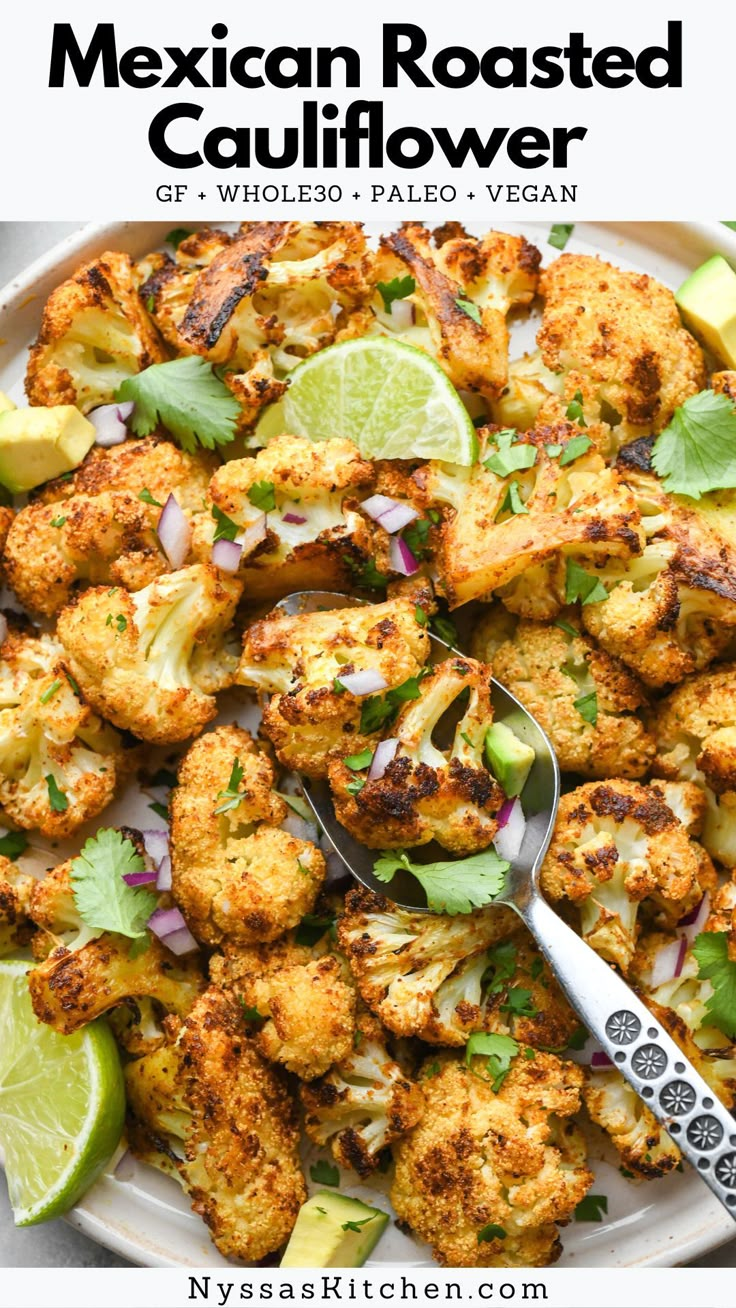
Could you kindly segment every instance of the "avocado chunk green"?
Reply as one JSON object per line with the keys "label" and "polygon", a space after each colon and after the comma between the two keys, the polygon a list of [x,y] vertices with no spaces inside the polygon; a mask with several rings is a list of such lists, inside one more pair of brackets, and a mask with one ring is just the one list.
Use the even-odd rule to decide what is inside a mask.
{"label": "avocado chunk green", "polygon": [[64,405],[52,407],[33,407],[0,412],[0,482],[13,493],[31,490],[41,484],[75,468],[80,464],[95,441],[96,433],[94,426],[73,406]]}
{"label": "avocado chunk green", "polygon": [[318,1192],[302,1206],[281,1263],[281,1267],[357,1267],[363,1265],[389,1222],[388,1214],[352,1198],[336,1193]]}
{"label": "avocado chunk green", "polygon": [[485,748],[486,760],[490,769],[509,799],[520,795],[525,785],[535,758],[535,752],[532,747],[521,741],[510,728],[502,722],[496,722],[487,730],[485,740]]}
{"label": "avocado chunk green", "polygon": [[0,391],[0,414],[11,411],[16,409],[16,406],[12,400],[4,392]]}
{"label": "avocado chunk green", "polygon": [[722,255],[714,255],[693,272],[680,287],[675,297],[685,323],[693,332],[721,362],[729,367],[736,367],[736,272]]}

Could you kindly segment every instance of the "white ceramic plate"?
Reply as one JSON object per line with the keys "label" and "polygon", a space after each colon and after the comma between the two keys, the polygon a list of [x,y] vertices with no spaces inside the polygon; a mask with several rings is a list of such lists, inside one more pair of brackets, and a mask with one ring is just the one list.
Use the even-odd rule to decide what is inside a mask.
{"label": "white ceramic plate", "polygon": [[[734,1235],[734,1223],[690,1169],[654,1182],[634,1184],[623,1179],[605,1142],[598,1134],[591,1136],[591,1155],[596,1173],[594,1192],[608,1195],[608,1219],[600,1224],[572,1224],[564,1230],[562,1265],[607,1267],[670,1266],[699,1257]],[[177,1184],[146,1167],[137,1164],[132,1178],[122,1181],[106,1174],[68,1217],[79,1230],[130,1261],[147,1266],[225,1266],[200,1219],[193,1215]],[[21,401],[26,348],[37,332],[42,306],[50,291],[80,263],[111,247],[140,256],[161,243],[170,223],[115,223],[87,228],[58,245],[0,293],[0,388]],[[736,259],[736,236],[721,224],[577,224],[567,250],[601,253],[617,264],[648,272],[674,287],[709,254],[719,251]],[[376,1249],[374,1263],[398,1265],[431,1265],[425,1249],[390,1226]],[[145,797],[131,796],[107,810],[105,820],[150,826]],[[558,253],[547,245],[547,224],[503,224],[505,230],[522,232],[542,249],[546,263]],[[370,1192],[343,1177],[342,1190],[371,1201]],[[530,344],[529,325],[512,347],[517,352]],[[387,1198],[377,1185],[375,1199],[386,1208]],[[234,715],[223,705],[224,720]]]}

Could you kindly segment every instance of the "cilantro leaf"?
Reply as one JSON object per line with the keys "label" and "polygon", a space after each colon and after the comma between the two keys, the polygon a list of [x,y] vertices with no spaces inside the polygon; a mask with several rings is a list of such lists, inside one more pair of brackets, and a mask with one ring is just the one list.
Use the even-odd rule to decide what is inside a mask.
{"label": "cilantro leaf", "polygon": [[557,457],[561,454],[564,447],[561,443],[551,443],[545,445],[545,452],[547,453],[548,457],[552,459]]}
{"label": "cilantro leaf", "polygon": [[428,519],[420,518],[410,524],[402,533],[403,539],[418,560],[428,557],[427,541],[431,524]]}
{"label": "cilantro leaf", "polygon": [[337,1167],[325,1160],[320,1159],[316,1163],[311,1165],[309,1170],[311,1179],[317,1184],[339,1187],[340,1181],[339,1171]]}
{"label": "cilantro leaf", "polygon": [[137,375],[127,378],[117,390],[115,399],[119,401],[134,401],[135,407],[128,423],[134,433],[140,437],[151,434],[160,421],[186,452],[194,453],[199,445],[209,449],[229,443],[234,439],[236,422],[240,412],[240,405],[224,383],[216,377],[210,364],[200,356],[192,355],[152,365]]}
{"label": "cilantro leaf", "polygon": [[587,1042],[589,1037],[589,1033],[585,1027],[581,1024],[576,1029],[567,1042],[566,1048],[576,1050],[582,1050]]}
{"label": "cilantro leaf", "polygon": [[239,526],[221,510],[216,505],[212,505],[211,515],[216,524],[213,543],[221,539],[234,541],[240,530]]}
{"label": "cilantro leaf", "polygon": [[428,615],[422,606],[418,602],[415,606],[415,619],[418,625],[426,628],[428,621]]}
{"label": "cilantro leaf", "polygon": [[572,559],[568,557],[566,565],[565,602],[569,604],[579,599],[583,605],[590,603],[602,602],[608,600],[608,592],[600,579],[588,573]]}
{"label": "cilantro leaf", "polygon": [[235,757],[229,781],[226,789],[218,793],[217,798],[224,801],[214,809],[216,815],[223,814],[239,806],[244,797],[239,787],[244,775],[244,771],[239,759]]}
{"label": "cilantro leaf", "polygon": [[55,528],[59,529],[64,526],[67,520],[67,515],[59,515],[51,520],[51,526]]}
{"label": "cilantro leaf", "polygon": [[425,674],[422,672],[416,676],[409,678],[397,687],[388,690],[384,698],[374,696],[364,700],[361,707],[360,730],[361,734],[369,734],[378,730],[395,718],[401,703],[420,698],[420,682]]}
{"label": "cilantro leaf", "polygon": [[550,233],[548,237],[548,243],[557,249],[564,250],[573,231],[575,224],[558,223],[551,226]]}
{"label": "cilantro leaf", "polygon": [[435,1061],[430,1064],[425,1065],[422,1069],[420,1075],[422,1079],[431,1079],[440,1074],[441,1068],[439,1061]]}
{"label": "cilantro leaf", "polygon": [[351,755],[344,757],[343,762],[351,771],[359,771],[370,766],[373,758],[373,751],[367,748],[357,754]]}
{"label": "cilantro leaf", "polygon": [[193,233],[188,229],[182,228],[174,228],[164,238],[165,243],[176,248]]}
{"label": "cilantro leaf", "polygon": [[480,307],[467,297],[463,296],[455,299],[455,305],[478,325],[482,327],[482,320]]}
{"label": "cilantro leaf", "polygon": [[274,792],[298,815],[311,824],[315,824],[315,818],[313,813],[306,801],[300,795],[293,795],[278,791]]}
{"label": "cilantro leaf", "polygon": [[41,695],[39,698],[39,703],[44,705],[52,699],[61,687],[62,683],[60,679],[55,679]]}
{"label": "cilantro leaf", "polygon": [[487,952],[486,958],[488,966],[481,980],[482,987],[486,989],[489,994],[498,994],[504,990],[507,982],[513,978],[517,963],[517,946],[511,941],[504,941]]}
{"label": "cilantro leaf", "polygon": [[477,1239],[477,1243],[489,1242],[497,1239],[502,1240],[508,1237],[505,1229],[499,1225],[494,1223],[489,1223],[478,1232]]}
{"label": "cilantro leaf", "polygon": [[355,778],[346,784],[345,790],[348,794],[354,797],[358,795],[362,790],[367,782],[362,778]]}
{"label": "cilantro leaf", "polygon": [[14,861],[23,854],[28,846],[28,839],[25,832],[19,832],[9,831],[0,838],[0,855]]}
{"label": "cilantro leaf", "polygon": [[500,1006],[501,1011],[507,1012],[514,1016],[525,1016],[530,1017],[537,1016],[538,1010],[532,1001],[532,992],[522,987],[510,987],[505,999]]}
{"label": "cilantro leaf", "polygon": [[437,615],[430,620],[430,630],[437,636],[447,644],[454,648],[458,646],[459,637],[455,623],[448,617]]}
{"label": "cilantro leaf", "polygon": [[274,485],[272,482],[264,480],[253,484],[248,490],[247,495],[249,502],[255,507],[267,513],[275,510],[275,500]]}
{"label": "cilantro leaf", "polygon": [[409,275],[402,277],[396,277],[388,282],[377,282],[377,288],[383,301],[384,308],[387,312],[391,312],[391,307],[394,301],[404,299],[413,293],[416,288],[415,279]]}
{"label": "cilantro leaf", "polygon": [[404,850],[386,850],[375,860],[373,872],[381,882],[390,882],[399,869],[404,868],[417,878],[425,892],[429,909],[434,912],[442,912],[452,915],[468,913],[493,901],[503,889],[510,863],[501,859],[492,848],[470,857],[424,864],[414,863]]}
{"label": "cilantro leaf", "polygon": [[699,978],[710,980],[713,987],[713,994],[705,1002],[712,1023],[730,1038],[736,1037],[736,963],[729,958],[727,932],[704,932],[697,936],[693,945],[693,953],[699,965]]}
{"label": "cilantro leaf", "polygon": [[53,774],[46,774],[45,779],[47,786],[49,801],[52,810],[56,812],[65,812],[68,808],[69,802],[67,796],[59,787]]}
{"label": "cilantro leaf", "polygon": [[378,570],[373,559],[360,564],[349,554],[343,554],[343,559],[353,575],[353,580],[358,587],[366,589],[380,589],[385,588],[389,578]]}
{"label": "cilantro leaf", "polygon": [[239,997],[244,1019],[247,1023],[255,1025],[262,1025],[267,1019],[264,1015],[260,1014],[256,1007],[246,1005],[242,997]]}
{"label": "cilantro leaf", "polygon": [[583,434],[574,437],[565,445],[560,457],[559,462],[560,467],[566,466],[574,461],[588,451],[594,442],[587,436]]}
{"label": "cilantro leaf", "polygon": [[98,831],[96,836],[87,840],[79,856],[71,862],[71,881],[75,905],[84,922],[91,928],[110,931],[135,939],[146,935],[146,922],[157,906],[157,896],[143,886],[129,886],[123,879],[124,875],[144,870],[145,864],[132,842],[115,829],[103,828]]}
{"label": "cilantro leaf", "polygon": [[513,440],[517,433],[515,429],[504,429],[493,435],[498,449],[482,462],[484,467],[499,476],[505,477],[516,471],[530,468],[536,463],[537,451],[534,445]]}
{"label": "cilantro leaf", "polygon": [[167,806],[157,801],[154,801],[148,805],[149,809],[164,820],[168,822],[169,818],[169,814]]}
{"label": "cilantro leaf", "polygon": [[573,399],[566,408],[566,416],[569,420],[577,422],[579,426],[586,427],[587,425],[584,417],[583,406],[583,397],[582,392],[578,389],[575,393]]}
{"label": "cilantro leaf", "polygon": [[591,725],[595,726],[597,722],[598,708],[597,691],[595,690],[581,696],[574,701],[574,706],[582,718]]}
{"label": "cilantro leaf", "polygon": [[529,510],[521,499],[520,495],[519,484],[516,480],[512,480],[509,484],[503,501],[500,507],[497,517],[502,513],[508,511],[513,515],[524,514],[528,514]]}
{"label": "cilantro leaf", "polygon": [[487,1057],[485,1070],[492,1079],[492,1090],[497,1094],[509,1071],[513,1060],[519,1052],[519,1043],[511,1037],[492,1033],[477,1032],[470,1035],[466,1046],[465,1057],[466,1064],[470,1067],[474,1057],[481,1056]]}
{"label": "cilantro leaf", "polygon": [[706,389],[687,399],[675,412],[670,423],[659,435],[653,446],[651,461],[666,490],[671,493],[685,495],[696,500],[709,491],[736,488],[736,414],[731,398]]}
{"label": "cilantro leaf", "polygon": [[575,1207],[574,1216],[576,1221],[585,1222],[601,1222],[604,1214],[608,1213],[608,1199],[606,1195],[589,1194]]}
{"label": "cilantro leaf", "polygon": [[159,501],[155,499],[150,491],[146,486],[140,491],[137,498],[143,502],[155,507],[163,508],[163,504]]}
{"label": "cilantro leaf", "polygon": [[722,220],[723,224],[729,228],[736,231],[736,221],[730,221]]}
{"label": "cilantro leaf", "polygon": [[295,942],[300,945],[311,947],[318,942],[333,925],[335,921],[334,915],[322,916],[306,913],[295,931]]}
{"label": "cilantro leaf", "polygon": [[574,638],[580,634],[576,628],[571,624],[562,619],[558,619],[552,624],[556,627],[568,635]]}

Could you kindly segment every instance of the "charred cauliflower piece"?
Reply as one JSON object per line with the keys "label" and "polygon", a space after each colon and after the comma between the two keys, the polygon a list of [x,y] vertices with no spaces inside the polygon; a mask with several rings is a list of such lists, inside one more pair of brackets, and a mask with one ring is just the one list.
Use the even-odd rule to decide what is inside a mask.
{"label": "charred cauliflower piece", "polygon": [[[443,1059],[438,1072],[422,1080],[427,1109],[415,1129],[392,1146],[397,1168],[390,1198],[400,1219],[409,1225],[415,1234],[431,1245],[434,1257],[443,1266],[545,1266],[555,1261],[561,1253],[557,1224],[567,1222],[594,1179],[585,1164],[585,1146],[580,1132],[569,1119],[579,1109],[582,1070],[547,1053],[538,1052],[532,1061],[518,1056],[497,1092],[479,1057],[472,1060],[472,1068],[452,1059]],[[487,1228],[496,1226],[505,1233],[502,1239]]]}
{"label": "charred cauliflower piece", "polygon": [[689,678],[657,704],[651,723],[658,747],[654,768],[657,775],[665,778],[697,782],[705,790],[707,810],[702,842],[712,856],[728,867],[736,867],[736,665],[728,664]]}
{"label": "charred cauliflower piece", "polygon": [[619,660],[597,647],[594,641],[565,622],[565,627],[522,620],[505,639],[509,616],[493,608],[475,626],[471,647],[477,656],[492,662],[494,674],[536,718],[552,741],[561,770],[592,778],[620,777],[639,778],[649,770],[655,749],[655,741],[636,714],[647,702],[641,684]]}
{"label": "charred cauliflower piece", "polygon": [[120,777],[129,770],[133,755],[125,751],[119,734],[92,710],[70,679],[61,645],[49,634],[32,635],[18,628],[11,628],[0,649],[0,803],[12,822],[25,829],[36,828],[46,837],[65,838],[110,803]]}
{"label": "charred cauliflower piece", "polygon": [[[237,525],[236,543],[245,532],[239,571],[249,601],[273,600],[291,592],[307,589],[346,589],[352,584],[353,574],[374,555],[374,537],[380,532],[358,510],[358,502],[371,490],[376,477],[372,466],[349,440],[335,439],[316,442],[304,437],[282,435],[273,439],[256,457],[227,462],[213,475],[209,493],[216,510]],[[274,506],[266,515],[250,501],[264,483],[272,489]],[[199,519],[208,529],[200,547],[208,558],[216,524],[211,520]]]}
{"label": "charred cauliflower piece", "polygon": [[262,722],[281,762],[313,777],[326,777],[331,759],[362,750],[373,743],[381,721],[365,723],[372,700],[335,685],[343,676],[368,670],[381,675],[387,686],[381,697],[419,675],[429,654],[429,637],[417,620],[415,602],[403,596],[380,604],[288,616],[278,611],[253,624],[245,631],[237,683],[271,694]]}
{"label": "charred cauliflower piece", "polygon": [[[345,898],[345,912],[338,924],[338,940],[350,966],[363,1001],[389,1030],[400,1036],[418,1035],[432,1043],[445,1043],[452,1016],[442,1008],[456,992],[451,984],[461,964],[484,957],[489,948],[518,931],[518,920],[512,911],[503,907],[478,910],[471,915],[456,917],[438,914],[412,913],[399,908],[383,896],[364,890],[350,890]],[[463,979],[464,991],[472,994],[472,986],[466,975]],[[453,1034],[452,1043],[464,1043],[467,1033],[459,1039]]]}
{"label": "charred cauliflower piece", "polygon": [[92,587],[60,612],[57,630],[73,674],[92,706],[120,727],[152,743],[173,743],[198,733],[216,713],[215,692],[232,684],[237,660],[226,639],[243,586],[234,578],[220,576],[212,566],[195,565],[163,576],[134,595],[119,587]]}
{"label": "charred cauliflower piece", "polygon": [[584,1103],[592,1120],[608,1134],[621,1159],[623,1166],[637,1177],[644,1179],[655,1179],[665,1175],[677,1167],[681,1159],[680,1150],[654,1116],[648,1106],[643,1102],[617,1069],[588,1070],[583,1093]]}
{"label": "charred cauliflower piece", "polygon": [[10,859],[0,855],[0,957],[12,952],[28,943],[33,930],[33,924],[29,918],[31,896],[35,881],[34,877],[22,872]]}
{"label": "charred cauliflower piece", "polygon": [[273,939],[297,923],[313,906],[326,872],[323,855],[314,845],[279,828],[289,812],[283,800],[273,792],[274,772],[269,757],[258,749],[248,732],[235,726],[222,726],[194,742],[179,765],[179,783],[171,795],[171,820],[173,895],[195,935],[210,946],[228,940],[246,945]]}
{"label": "charred cauliflower piece", "polygon": [[74,405],[84,413],[113,400],[116,391],[125,379],[166,358],[167,354],[138,294],[133,265],[127,254],[107,251],[81,268],[53,291],[44,308],[39,335],[31,350],[26,376],[26,391],[30,404],[39,406]]}
{"label": "charred cauliflower piece", "polygon": [[386,1038],[379,1023],[367,1013],[358,1019],[353,1048],[338,1059],[330,1072],[320,1080],[301,1087],[300,1093],[305,1113],[305,1130],[310,1139],[321,1146],[331,1142],[333,1155],[338,1163],[357,1172],[360,1177],[368,1177],[380,1164],[382,1150],[416,1125],[424,1110],[424,1099],[420,1087],[407,1078],[386,1047]]}
{"label": "charred cauliflower piece", "polygon": [[584,785],[562,797],[551,844],[542,866],[541,883],[545,896],[555,904],[567,900],[579,907],[582,936],[603,957],[627,973],[636,947],[639,905],[645,900],[672,925],[698,903],[702,893],[700,878],[705,872],[696,848],[686,830],[655,788],[629,781],[618,780]]}
{"label": "charred cauliflower piece", "polygon": [[[497,831],[497,814],[505,799],[504,792],[483,764],[484,737],[493,717],[490,696],[491,668],[471,660],[451,657],[437,666],[419,683],[418,697],[404,704],[389,731],[398,746],[381,779],[367,779],[361,789],[354,794],[357,772],[340,759],[332,762],[328,773],[337,818],[356,839],[371,848],[418,846],[434,840],[455,854],[472,854],[488,847]],[[444,715],[466,691],[470,697],[448,747],[442,749],[435,743],[437,726]]]}
{"label": "charred cauliflower piece", "polygon": [[295,1104],[283,1079],[262,1057],[245,1033],[241,1005],[212,986],[198,1000],[169,1045],[125,1066],[126,1089],[131,1117],[129,1135],[133,1152],[169,1172],[177,1171],[195,1209],[208,1225],[213,1241],[223,1256],[255,1263],[277,1250],[287,1240],[307,1193],[297,1157],[299,1131]]}
{"label": "charred cauliflower piece", "polygon": [[162,438],[153,437],[141,440],[131,440],[110,449],[94,448],[70,480],[50,482],[30,504],[20,510],[13,522],[4,547],[3,564],[8,582],[23,606],[50,617],[69,601],[73,588],[80,583],[113,583],[137,591],[171,569],[155,532],[162,507],[171,492],[189,520],[203,513],[203,501],[215,464],[207,454],[191,456]]}
{"label": "charred cauliflower piece", "polygon": [[[452,608],[499,592],[508,607],[526,617],[553,618],[564,603],[565,555],[574,554],[606,559],[610,556],[627,559],[641,551],[643,539],[635,500],[614,469],[609,469],[592,446],[566,464],[561,462],[565,448],[581,433],[577,427],[565,422],[541,427],[516,439],[514,434],[486,432],[480,462],[468,469],[431,461],[409,477],[410,494],[421,507],[431,507],[444,513],[435,555],[441,586]],[[489,465],[503,455],[508,445],[515,461],[524,449],[529,465],[506,475],[497,474]]]}
{"label": "charred cauliflower piece", "polygon": [[587,422],[605,421],[612,429],[614,447],[644,435],[661,431],[671,419],[675,409],[705,385],[705,369],[702,351],[692,336],[683,328],[673,293],[648,275],[625,271],[590,255],[568,253],[562,255],[541,273],[539,291],[545,301],[542,325],[537,337],[543,366],[564,379],[563,402],[568,405],[579,391]]}
{"label": "charred cauliflower piece", "polygon": [[604,648],[629,665],[647,686],[658,687],[681,680],[688,674],[702,669],[725,650],[736,628],[736,544],[732,524],[733,494],[727,491],[704,497],[702,503],[666,494],[656,478],[638,469],[639,451],[632,446],[619,461],[620,472],[636,499],[646,540],[642,554],[629,561],[610,559],[595,570],[609,593],[606,602],[585,604],[582,611],[584,626]]}
{"label": "charred cauliflower piece", "polygon": [[[367,247],[359,223],[313,223],[265,222],[243,224],[237,236],[229,238],[220,233],[201,233],[183,242],[178,248],[176,260],[148,261],[159,265],[140,290],[143,298],[153,297],[153,318],[178,353],[197,353],[217,364],[226,364],[244,374],[269,354],[276,373],[282,376],[305,357],[333,342],[340,311],[357,307],[369,294]],[[266,385],[264,402],[276,397]]]}

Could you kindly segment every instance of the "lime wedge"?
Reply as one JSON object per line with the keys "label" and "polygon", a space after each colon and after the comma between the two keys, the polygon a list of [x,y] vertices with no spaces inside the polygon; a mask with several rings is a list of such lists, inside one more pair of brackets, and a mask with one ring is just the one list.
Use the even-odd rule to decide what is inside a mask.
{"label": "lime wedge", "polygon": [[388,337],[374,336],[345,341],[315,353],[296,367],[290,375],[289,388],[281,401],[265,410],[255,432],[264,443],[280,432],[306,436],[316,441],[340,436],[352,439],[366,458],[407,459],[411,458],[438,459],[468,467],[477,458],[477,440],[474,426],[455,388],[435,361],[426,352]]}
{"label": "lime wedge", "polygon": [[104,1021],[96,1021],[73,1035],[63,1036],[36,1019],[31,1006],[26,977],[28,961],[2,960],[0,964],[0,1145],[3,1151],[10,1198],[17,1226],[28,1226],[56,1217],[67,1211],[95,1181],[117,1147],[124,1121],[124,1088],[119,1058],[113,1036]]}

